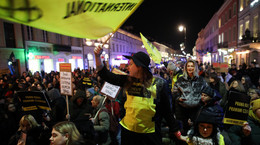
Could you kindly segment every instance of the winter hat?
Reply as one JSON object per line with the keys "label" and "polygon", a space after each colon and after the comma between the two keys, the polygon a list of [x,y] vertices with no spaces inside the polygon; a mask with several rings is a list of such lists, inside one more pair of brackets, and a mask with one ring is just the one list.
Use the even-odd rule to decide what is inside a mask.
{"label": "winter hat", "polygon": [[202,91],[201,93],[205,93],[206,94],[210,97],[212,98],[214,95],[214,88],[213,90],[210,86],[206,86]]}
{"label": "winter hat", "polygon": [[174,71],[175,71],[177,67],[176,66],[173,62],[169,62],[167,68],[167,70]]}
{"label": "winter hat", "polygon": [[254,112],[258,109],[260,108],[260,99],[258,99],[253,101],[252,102],[253,106],[252,107],[253,112]]}
{"label": "winter hat", "polygon": [[214,116],[214,112],[210,112],[205,110],[202,110],[199,115],[196,121],[198,123],[206,123],[217,124],[218,123],[218,119],[217,119],[215,114]]}
{"label": "winter hat", "polygon": [[86,96],[86,92],[80,89],[79,89],[76,91],[75,98],[79,98],[80,97],[85,98]]}

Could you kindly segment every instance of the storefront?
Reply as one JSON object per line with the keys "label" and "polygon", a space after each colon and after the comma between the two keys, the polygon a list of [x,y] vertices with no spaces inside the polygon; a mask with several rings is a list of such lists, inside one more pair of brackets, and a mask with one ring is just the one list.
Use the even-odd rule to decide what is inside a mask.
{"label": "storefront", "polygon": [[33,73],[37,71],[41,72],[42,70],[48,73],[50,73],[54,68],[53,63],[52,44],[39,42],[29,41],[27,41],[26,44],[27,54],[28,66],[29,70]]}
{"label": "storefront", "polygon": [[33,73],[37,71],[42,71],[42,70],[48,73],[52,71],[59,71],[59,64],[62,63],[71,63],[72,68],[72,72],[75,69],[80,68],[78,69],[83,69],[83,61],[82,48],[80,47],[75,47],[53,44],[38,42],[31,41],[27,41],[26,44],[27,52],[28,66],[29,70]]}

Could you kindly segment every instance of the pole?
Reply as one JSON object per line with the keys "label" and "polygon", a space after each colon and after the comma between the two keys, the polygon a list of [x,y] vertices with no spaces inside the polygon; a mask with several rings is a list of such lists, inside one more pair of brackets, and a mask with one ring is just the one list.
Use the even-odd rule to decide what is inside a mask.
{"label": "pole", "polygon": [[186,27],[184,27],[184,47],[186,50]]}
{"label": "pole", "polygon": [[24,50],[25,64],[25,69],[27,73],[28,71],[28,62],[27,58],[28,52],[27,47],[25,43],[24,32],[24,28],[22,23],[21,25],[22,35],[22,39]]}
{"label": "pole", "polygon": [[[102,47],[102,49],[105,44],[106,43],[107,43],[109,39],[113,36],[115,32],[113,32],[113,33],[109,35],[109,37],[104,41],[106,42],[103,42]],[[110,50],[110,45],[108,48],[108,54],[109,60],[108,58],[109,69],[110,67],[110,54],[111,56],[110,52],[111,48]]]}
{"label": "pole", "polygon": [[68,117],[67,118],[69,122],[70,120],[69,107],[68,96],[68,95],[66,95],[66,99],[67,111],[67,115]]}

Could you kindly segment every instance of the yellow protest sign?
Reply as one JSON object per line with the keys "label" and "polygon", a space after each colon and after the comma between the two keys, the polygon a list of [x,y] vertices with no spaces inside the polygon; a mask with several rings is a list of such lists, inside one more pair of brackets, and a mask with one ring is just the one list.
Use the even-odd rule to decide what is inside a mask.
{"label": "yellow protest sign", "polygon": [[125,21],[138,7],[144,0],[11,0],[0,0],[0,18],[30,26],[44,30],[65,35],[73,37],[96,39],[104,36],[109,33],[114,32],[122,25]]}
{"label": "yellow protest sign", "polygon": [[160,64],[161,62],[161,55],[160,53],[154,45],[149,41],[148,40],[148,39],[143,36],[142,33],[140,33],[142,41],[148,53],[152,59],[155,63]]}

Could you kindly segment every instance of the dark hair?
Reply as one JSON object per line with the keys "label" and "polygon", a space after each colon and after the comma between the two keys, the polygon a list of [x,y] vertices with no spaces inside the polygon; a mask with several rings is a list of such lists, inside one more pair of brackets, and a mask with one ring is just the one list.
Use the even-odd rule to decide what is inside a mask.
{"label": "dark hair", "polygon": [[214,83],[215,81],[216,83],[220,81],[220,80],[216,73],[211,73],[210,72],[209,77],[214,79]]}
{"label": "dark hair", "polygon": [[245,84],[242,85],[246,88],[244,89],[248,90],[250,88],[255,88],[255,87],[252,82],[249,76],[247,75],[243,75],[241,79],[244,78],[245,78]]}
{"label": "dark hair", "polygon": [[[148,88],[150,87],[152,83],[153,77],[152,73],[150,73],[150,71],[142,67],[141,66],[140,72],[141,70],[141,78],[140,83],[143,84],[144,87]],[[132,86],[133,82],[136,82],[137,79],[133,77],[128,77],[128,80],[125,84],[125,88],[126,90]]]}

